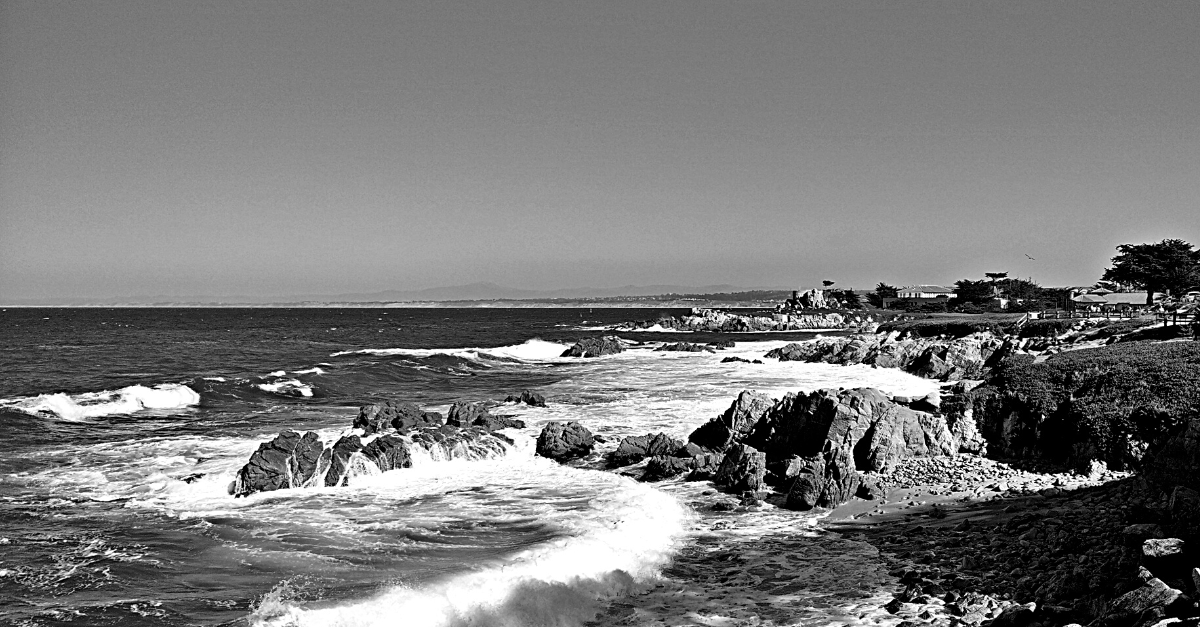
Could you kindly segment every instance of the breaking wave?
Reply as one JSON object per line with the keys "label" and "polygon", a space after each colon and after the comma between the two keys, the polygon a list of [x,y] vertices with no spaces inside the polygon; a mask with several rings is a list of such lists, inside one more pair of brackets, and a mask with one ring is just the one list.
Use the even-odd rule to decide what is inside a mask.
{"label": "breaking wave", "polygon": [[129,386],[113,391],[90,392],[72,395],[64,393],[44,394],[38,396],[12,399],[0,399],[0,407],[36,415],[53,415],[63,420],[78,421],[113,415],[131,414],[147,410],[168,410],[181,409],[200,404],[200,394],[184,384],[161,384],[151,387],[140,385]]}
{"label": "breaking wave", "polygon": [[385,356],[393,355],[417,357],[428,357],[436,355],[445,355],[471,359],[485,358],[526,361],[548,361],[558,359],[569,346],[565,344],[535,339],[520,344],[491,348],[412,349],[404,348],[365,349],[332,353],[331,357],[355,354],[367,354]]}

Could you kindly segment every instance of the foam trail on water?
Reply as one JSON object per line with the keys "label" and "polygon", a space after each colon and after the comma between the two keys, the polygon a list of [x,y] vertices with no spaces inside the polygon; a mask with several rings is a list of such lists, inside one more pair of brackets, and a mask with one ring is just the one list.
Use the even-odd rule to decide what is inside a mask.
{"label": "foam trail on water", "polygon": [[130,386],[113,391],[90,392],[73,395],[59,393],[12,399],[0,399],[0,407],[16,410],[32,414],[52,414],[66,421],[78,421],[112,415],[130,414],[145,410],[165,410],[180,409],[199,404],[201,395],[184,384],[160,384],[152,387],[138,385]]}
{"label": "foam trail on water", "polygon": [[274,626],[362,626],[403,624],[417,626],[493,625],[500,626],[550,625],[580,625],[593,618],[606,601],[645,588],[672,557],[694,516],[674,497],[621,476],[554,465],[546,460],[526,459],[524,476],[537,476],[551,483],[583,481],[595,492],[577,510],[557,521],[563,536],[474,570],[419,587],[398,586],[370,599],[309,608],[282,599],[280,594],[268,594],[250,617],[251,625]]}
{"label": "foam trail on water", "polygon": [[521,360],[522,361],[548,361],[558,359],[563,352],[568,349],[568,345],[536,339],[532,339],[521,344],[490,348],[407,349],[401,348],[365,349],[332,353],[331,357],[355,354],[366,354],[386,356],[395,355],[418,357],[427,357],[435,355],[447,355],[475,359],[481,356]]}
{"label": "foam trail on water", "polygon": [[313,397],[313,392],[312,387],[296,379],[286,379],[268,383],[257,384],[258,388],[264,391],[283,395],[309,397]]}

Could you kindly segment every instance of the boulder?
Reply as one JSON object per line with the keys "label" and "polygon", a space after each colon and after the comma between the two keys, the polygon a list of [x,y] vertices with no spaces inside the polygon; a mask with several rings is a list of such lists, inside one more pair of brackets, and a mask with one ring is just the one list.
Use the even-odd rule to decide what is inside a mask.
{"label": "boulder", "polygon": [[260,446],[238,473],[234,483],[233,495],[244,496],[258,492],[306,486],[319,479],[329,466],[330,460],[323,443],[315,432],[307,432],[302,435],[294,431],[285,431]]}
{"label": "boulder", "polygon": [[1158,578],[1172,581],[1186,578],[1189,572],[1190,566],[1184,553],[1185,544],[1184,540],[1176,538],[1151,538],[1143,541],[1141,549],[1141,564]]}
{"label": "boulder", "polygon": [[523,429],[526,425],[524,421],[510,416],[500,415],[495,415],[488,413],[476,419],[471,425],[479,427],[489,432],[510,428]]}
{"label": "boulder", "polygon": [[510,395],[506,397],[505,402],[509,402],[524,403],[531,406],[542,407],[547,406],[543,395],[528,390],[524,390],[518,395]]}
{"label": "boulder", "polygon": [[616,449],[607,455],[607,463],[610,468],[625,466],[637,463],[648,457],[674,455],[685,446],[683,442],[672,438],[663,433],[642,435],[623,438]]}
{"label": "boulder", "polygon": [[719,489],[729,493],[740,494],[747,491],[758,492],[764,488],[764,477],[766,469],[766,455],[749,446],[740,443],[734,445],[728,450],[713,479],[714,485]]}
{"label": "boulder", "polygon": [[620,353],[624,351],[624,345],[617,336],[606,336],[597,338],[584,338],[562,353],[561,357],[597,357],[610,354]]}
{"label": "boulder", "polygon": [[1149,610],[1157,608],[1165,608],[1178,600],[1183,592],[1170,587],[1159,579],[1155,578],[1140,587],[1128,592],[1110,602],[1108,618],[1117,624],[1126,624],[1122,619],[1126,617],[1136,617]]}
{"label": "boulder", "polygon": [[353,423],[353,427],[363,429],[365,435],[370,435],[387,431],[389,427],[396,429],[402,433],[414,428],[440,425],[442,422],[440,413],[422,411],[416,404],[409,402],[384,401],[384,402],[368,404],[360,407],[358,416]]}
{"label": "boulder", "polygon": [[383,473],[398,468],[408,468],[412,466],[412,461],[408,443],[398,436],[389,434],[376,438],[361,449],[361,454],[376,464]]}
{"label": "boulder", "polygon": [[325,476],[325,487],[343,486],[347,484],[349,466],[351,457],[363,449],[363,445],[360,438],[356,435],[345,435],[337,441],[330,451],[331,455],[330,466]]}
{"label": "boulder", "polygon": [[472,425],[485,416],[489,415],[489,410],[487,404],[483,402],[456,402],[451,407],[446,418],[446,424],[451,426],[462,427],[467,427]]}
{"label": "boulder", "polygon": [[561,461],[582,457],[591,453],[594,446],[594,436],[590,431],[577,422],[572,421],[567,423],[551,422],[546,424],[538,437],[536,445],[536,454],[545,457]]}
{"label": "boulder", "polygon": [[761,393],[747,390],[742,392],[727,410],[719,417],[713,419],[698,428],[689,435],[689,441],[712,451],[723,452],[734,442],[744,438],[774,404],[773,398]]}
{"label": "boulder", "polygon": [[658,481],[680,475],[694,469],[695,465],[691,458],[684,458],[666,455],[658,455],[650,458],[641,477],[641,481]]}

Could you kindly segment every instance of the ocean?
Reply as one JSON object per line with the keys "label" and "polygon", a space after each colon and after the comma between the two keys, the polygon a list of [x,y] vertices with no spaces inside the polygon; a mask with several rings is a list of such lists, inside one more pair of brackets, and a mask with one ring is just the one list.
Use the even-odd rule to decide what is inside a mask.
{"label": "ocean", "polygon": [[[662,432],[680,438],[725,409],[743,388],[776,395],[828,387],[873,386],[895,394],[922,395],[937,385],[895,370],[794,363],[720,363],[727,355],[754,359],[787,342],[812,338],[814,333],[742,334],[621,333],[622,338],[646,343],[597,360],[558,357],[577,338],[602,334],[607,326],[682,310],[608,309],[150,309],[18,309],[0,310],[0,621],[21,625],[668,625],[883,624],[890,619],[870,609],[890,584],[873,549],[819,530],[816,514],[773,509],[712,513],[707,482],[644,483],[604,468],[601,456],[625,436]],[[289,489],[234,499],[227,487],[256,448],[283,430],[314,430],[329,442],[348,430],[360,404],[382,400],[412,401],[443,414],[453,401],[499,400],[528,388],[546,396],[547,408],[507,404],[492,411],[520,417],[528,427],[507,432],[515,442],[502,457],[475,461],[419,461],[413,468],[353,476],[348,487]],[[566,466],[533,455],[533,442],[546,421],[578,420],[605,440],[592,457]],[[736,340],[736,347],[714,353],[655,352],[660,342]]]}

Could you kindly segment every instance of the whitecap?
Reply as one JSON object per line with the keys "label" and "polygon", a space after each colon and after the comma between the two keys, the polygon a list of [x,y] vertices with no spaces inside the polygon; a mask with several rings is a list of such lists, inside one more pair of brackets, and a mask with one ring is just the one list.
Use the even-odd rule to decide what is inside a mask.
{"label": "whitecap", "polygon": [[145,410],[167,410],[180,409],[199,404],[201,395],[184,384],[160,384],[152,387],[138,385],[130,386],[113,391],[90,392],[73,395],[63,393],[45,394],[33,397],[0,400],[0,406],[32,414],[52,414],[64,420],[78,421],[112,415],[131,414]]}
{"label": "whitecap", "polygon": [[533,339],[520,344],[490,348],[479,348],[475,347],[461,348],[431,349],[396,348],[366,349],[336,352],[330,356],[341,356],[353,354],[367,354],[384,356],[395,355],[418,357],[427,357],[437,355],[448,355],[471,359],[486,357],[509,359],[533,362],[557,360],[569,345],[537,339]]}

